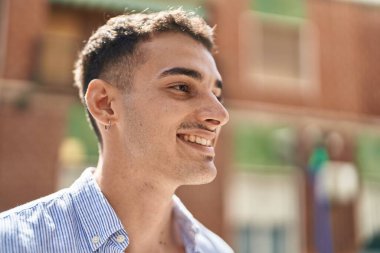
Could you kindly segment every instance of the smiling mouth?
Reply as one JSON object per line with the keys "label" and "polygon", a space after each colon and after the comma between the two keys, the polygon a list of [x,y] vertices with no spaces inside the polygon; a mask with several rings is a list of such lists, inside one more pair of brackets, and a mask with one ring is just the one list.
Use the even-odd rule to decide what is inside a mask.
{"label": "smiling mouth", "polygon": [[199,145],[207,147],[211,147],[212,145],[212,140],[207,139],[196,135],[178,134],[177,136],[182,140],[186,142],[194,143]]}

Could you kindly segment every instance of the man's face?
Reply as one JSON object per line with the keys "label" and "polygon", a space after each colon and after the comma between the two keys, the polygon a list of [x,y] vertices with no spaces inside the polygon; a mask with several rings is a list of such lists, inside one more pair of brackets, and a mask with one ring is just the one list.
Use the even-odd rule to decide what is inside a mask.
{"label": "man's face", "polygon": [[128,164],[145,171],[147,176],[153,177],[159,180],[169,180],[176,184],[197,184],[210,182],[216,175],[214,160],[215,153],[214,146],[221,127],[228,121],[228,113],[219,100],[222,92],[221,77],[212,56],[203,45],[186,35],[178,33],[164,33],[156,36],[150,41],[142,43],[140,47],[145,57],[145,62],[137,66],[132,83],[132,88],[123,94],[122,101],[120,127],[122,133],[121,144]]}

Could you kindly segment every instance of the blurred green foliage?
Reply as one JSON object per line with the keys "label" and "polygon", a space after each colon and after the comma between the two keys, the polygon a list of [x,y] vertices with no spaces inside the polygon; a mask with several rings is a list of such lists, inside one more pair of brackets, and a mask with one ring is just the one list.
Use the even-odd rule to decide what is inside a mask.
{"label": "blurred green foliage", "polygon": [[264,125],[242,124],[244,123],[236,125],[234,133],[234,162],[242,168],[250,170],[285,171],[294,166],[295,153],[295,149],[294,145],[295,141],[295,132],[293,129],[286,126],[278,125]]}
{"label": "blurred green foliage", "polygon": [[251,8],[256,11],[264,13],[280,15],[293,17],[304,18],[306,14],[305,13],[305,1],[299,0],[285,0],[287,1],[281,0],[252,0],[250,2],[251,4]]}
{"label": "blurred green foliage", "polygon": [[77,139],[84,145],[86,153],[86,159],[88,163],[96,163],[98,158],[98,143],[95,135],[93,131],[90,127],[86,117],[84,108],[82,104],[78,103],[74,103],[69,109],[68,120],[67,119],[68,124],[66,132],[66,137],[72,137]]}
{"label": "blurred green foliage", "polygon": [[362,175],[364,179],[371,180],[376,180],[380,181],[380,134],[376,133],[371,133],[363,133],[358,136],[357,143],[357,155],[356,159]]}
{"label": "blurred green foliage", "polygon": [[119,11],[123,12],[125,11],[132,10],[141,11],[147,9],[151,11],[156,11],[165,10],[169,8],[176,8],[181,7],[186,10],[195,12],[200,15],[204,15],[204,10],[205,9],[201,8],[205,0],[106,0],[108,1],[100,0],[49,0],[51,3],[62,4],[80,7],[95,8],[99,8],[104,10],[115,11]]}

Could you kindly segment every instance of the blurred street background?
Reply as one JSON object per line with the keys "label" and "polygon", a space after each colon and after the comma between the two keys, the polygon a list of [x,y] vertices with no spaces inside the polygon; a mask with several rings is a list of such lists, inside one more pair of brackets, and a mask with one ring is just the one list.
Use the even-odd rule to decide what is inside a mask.
{"label": "blurred street background", "polygon": [[0,0],[0,212],[68,186],[89,166],[96,166],[98,153],[96,141],[86,121],[83,108],[73,87],[72,68],[78,53],[93,30],[115,15],[133,11],[156,11],[181,6],[204,17],[211,26],[216,25],[217,63],[225,84],[225,104],[230,113],[231,120],[222,133],[217,149],[218,178],[210,185],[185,187],[178,190],[178,194],[198,219],[229,242],[237,253],[380,253],[380,0],[134,0]]}

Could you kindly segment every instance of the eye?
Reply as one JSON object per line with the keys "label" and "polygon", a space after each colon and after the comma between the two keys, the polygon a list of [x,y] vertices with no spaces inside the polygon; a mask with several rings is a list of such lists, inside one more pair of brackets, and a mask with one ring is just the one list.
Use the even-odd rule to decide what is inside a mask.
{"label": "eye", "polygon": [[171,87],[174,89],[185,93],[189,93],[190,92],[190,88],[189,85],[185,84],[178,84]]}

